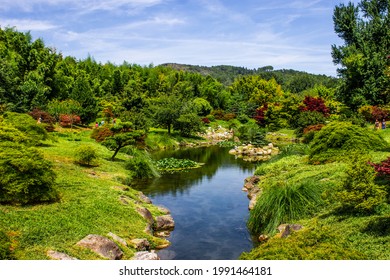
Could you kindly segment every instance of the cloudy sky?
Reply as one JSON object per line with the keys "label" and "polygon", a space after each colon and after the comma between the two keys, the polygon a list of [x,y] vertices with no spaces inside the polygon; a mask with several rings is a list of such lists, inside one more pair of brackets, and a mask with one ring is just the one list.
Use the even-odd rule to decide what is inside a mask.
{"label": "cloudy sky", "polygon": [[341,3],[349,3],[346,0],[234,0],[1,0],[0,11],[0,27],[15,27],[19,31],[30,31],[34,39],[42,38],[47,46],[55,47],[61,53],[83,59],[90,55],[97,61],[104,63],[109,61],[118,65],[125,61],[142,65],[157,64],[169,62],[208,66],[217,65],[230,65],[254,68],[271,65],[276,69],[295,69],[317,74],[336,75],[336,67],[333,63],[330,52],[332,44],[341,45],[341,41],[334,32],[332,17],[334,7]]}

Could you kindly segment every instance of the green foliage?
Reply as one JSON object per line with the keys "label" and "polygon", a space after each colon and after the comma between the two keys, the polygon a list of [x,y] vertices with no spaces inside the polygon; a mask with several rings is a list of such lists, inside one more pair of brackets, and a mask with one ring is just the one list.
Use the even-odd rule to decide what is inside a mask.
{"label": "green foliage", "polygon": [[361,252],[352,247],[346,239],[340,234],[336,233],[332,226],[324,225],[319,223],[315,223],[308,227],[296,232],[294,232],[287,238],[275,237],[256,248],[251,253],[243,253],[239,258],[243,260],[326,260],[356,260],[369,259],[365,252]]}
{"label": "green foliage", "polygon": [[278,181],[266,187],[258,199],[253,210],[250,212],[250,216],[248,220],[248,226],[251,231],[257,233],[271,233],[275,231],[278,225],[291,222],[308,216],[315,213],[322,201],[321,198],[322,190],[315,181],[308,180],[296,183]]}
{"label": "green foliage", "polygon": [[209,115],[212,110],[213,109],[208,101],[202,98],[195,98],[193,101],[196,111],[199,116],[205,116]]}
{"label": "green foliage", "polygon": [[375,177],[376,176],[375,169],[369,163],[369,157],[356,152],[351,155],[351,161],[346,171],[346,177],[342,184],[342,188],[335,193],[335,199],[341,204],[338,211],[350,213],[361,213],[365,214],[374,212],[376,207],[384,202],[386,197],[386,193],[384,189],[374,183]]}
{"label": "green foliage", "polygon": [[131,148],[129,154],[131,154],[133,158],[128,159],[125,164],[125,168],[130,171],[131,171],[131,177],[139,179],[159,177],[159,173],[154,163],[151,158],[147,152],[138,150],[135,148]]}
{"label": "green foliage", "polygon": [[[238,127],[238,129],[233,131],[236,131],[235,136],[239,137],[240,141],[244,143],[250,143],[255,146],[263,146],[269,143],[266,141],[265,137],[265,133],[264,129],[262,129],[256,124],[254,120],[252,120],[247,123]],[[231,123],[232,127],[236,125],[237,124],[233,122],[234,123]]]}
{"label": "green foliage", "polygon": [[186,114],[182,114],[179,118],[174,121],[173,128],[176,130],[178,130],[181,136],[190,136],[198,132],[202,132],[203,124],[200,118],[194,113],[187,113]]}
{"label": "green foliage", "polygon": [[12,255],[12,252],[10,251],[11,243],[8,236],[1,230],[0,231],[0,260],[10,260],[14,259]]}
{"label": "green foliage", "polygon": [[[4,122],[17,129],[21,132],[27,137],[29,142],[33,145],[38,145],[42,141],[48,139],[48,134],[46,130],[42,124],[37,124],[37,121],[30,116],[26,114],[15,113],[11,112],[6,112],[4,115]],[[27,141],[22,141],[25,142]]]}
{"label": "green foliage", "polygon": [[93,163],[98,157],[97,151],[93,146],[84,144],[77,148],[75,152],[76,162],[82,165],[91,166]]}
{"label": "green foliage", "polygon": [[381,135],[373,131],[352,124],[347,122],[332,122],[324,127],[319,131],[316,134],[310,145],[310,160],[314,162],[322,162],[342,159],[341,157],[346,156],[353,150],[359,150],[362,152],[370,150],[380,150],[386,148],[388,145]]}
{"label": "green foliage", "polygon": [[58,197],[54,189],[55,174],[52,170],[52,164],[44,159],[43,155],[39,151],[34,148],[29,148],[19,144],[13,143],[1,144],[0,157],[0,203],[19,203],[24,204],[31,203],[53,201]]}
{"label": "green foliage", "polygon": [[309,126],[321,124],[325,124],[326,122],[326,118],[322,113],[315,111],[303,111],[301,112],[300,112],[296,119],[292,120],[292,125],[295,129],[296,128],[295,132],[298,137],[302,137],[304,129]]}
{"label": "green foliage", "polygon": [[333,61],[341,66],[338,71],[342,79],[342,85],[338,94],[339,98],[348,106],[354,109],[366,104],[386,104],[389,102],[388,91],[390,80],[385,71],[388,66],[386,59],[389,49],[388,38],[390,33],[388,27],[389,6],[387,1],[369,1],[363,0],[356,4],[351,2],[347,5],[341,4],[335,7],[333,18],[335,30],[337,34],[345,43],[340,46],[332,45],[332,53]]}
{"label": "green foliage", "polygon": [[196,162],[188,159],[167,158],[166,158],[163,158],[163,159],[156,161],[156,165],[159,170],[170,171],[176,170],[180,170],[198,167],[200,165]]}

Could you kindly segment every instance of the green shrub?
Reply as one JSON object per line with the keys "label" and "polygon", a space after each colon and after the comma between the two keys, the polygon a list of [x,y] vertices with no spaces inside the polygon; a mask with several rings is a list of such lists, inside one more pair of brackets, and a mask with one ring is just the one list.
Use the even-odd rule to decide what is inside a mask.
{"label": "green shrub", "polygon": [[128,149],[128,153],[132,155],[132,156],[133,157],[126,161],[125,166],[127,170],[131,171],[131,177],[139,179],[158,177],[159,175],[157,169],[149,155],[146,152],[137,150],[137,149],[132,147],[131,149]]}
{"label": "green shrub", "polygon": [[7,112],[4,116],[4,122],[17,129],[23,133],[28,137],[31,144],[36,145],[45,140],[48,139],[48,134],[43,124],[37,124],[37,121],[33,119],[30,115],[11,112]]}
{"label": "green shrub", "polygon": [[277,181],[265,188],[263,192],[256,202],[254,209],[250,212],[250,216],[248,220],[248,228],[255,233],[271,233],[275,231],[278,225],[291,222],[305,217],[317,211],[322,201],[321,196],[322,192],[322,188],[312,180],[308,180],[297,183],[291,183],[287,181]]}
{"label": "green shrub", "polygon": [[346,171],[346,177],[341,188],[335,194],[335,198],[340,204],[339,211],[353,213],[370,213],[374,212],[375,208],[384,202],[386,198],[386,191],[380,186],[375,184],[374,182],[376,175],[374,167],[369,164],[369,159],[367,156],[357,153],[353,153],[351,159],[351,161]]}
{"label": "green shrub", "polygon": [[4,232],[0,230],[0,260],[9,260],[14,259],[10,250],[11,243],[8,237]]}
{"label": "green shrub", "polygon": [[238,127],[236,135],[238,136],[241,142],[246,143],[250,143],[255,146],[263,146],[267,144],[268,144],[268,142],[265,138],[265,130],[260,128],[256,123],[254,120],[250,120],[245,124]]}
{"label": "green shrub", "polygon": [[326,122],[326,118],[322,113],[315,111],[302,111],[304,112],[300,112],[296,119],[295,118],[292,122],[292,127],[296,128],[295,133],[300,138],[303,134],[304,129],[308,127],[309,126],[321,124],[325,124]]}
{"label": "green shrub", "polygon": [[241,260],[357,260],[368,259],[368,257],[364,254],[351,247],[350,242],[335,232],[334,228],[316,223],[313,225],[296,232],[294,232],[287,238],[274,237],[265,243],[262,244],[248,253],[243,253],[240,257]]}
{"label": "green shrub", "polygon": [[76,162],[82,165],[91,166],[94,161],[98,158],[97,151],[94,147],[87,145],[81,145],[76,149],[75,154]]}
{"label": "green shrub", "polygon": [[7,142],[9,143],[2,143],[0,151],[0,203],[19,203],[23,204],[41,202],[51,201],[57,198],[57,194],[53,187],[55,180],[55,173],[53,172],[51,163],[44,159],[43,155],[39,151],[34,148],[30,148],[19,144]]}
{"label": "green shrub", "polygon": [[348,155],[354,150],[366,151],[371,150],[380,150],[386,148],[388,145],[381,135],[375,132],[352,124],[347,122],[332,122],[324,127],[319,131],[316,134],[310,145],[310,150],[309,157],[312,162],[322,162],[339,160]]}

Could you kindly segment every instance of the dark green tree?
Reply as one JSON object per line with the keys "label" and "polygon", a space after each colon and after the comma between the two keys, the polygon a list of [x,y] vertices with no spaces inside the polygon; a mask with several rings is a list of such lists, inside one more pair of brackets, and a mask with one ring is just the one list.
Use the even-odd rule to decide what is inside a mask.
{"label": "dark green tree", "polygon": [[332,45],[332,55],[334,63],[342,66],[337,70],[342,79],[342,83],[339,93],[339,99],[345,103],[353,109],[356,109],[362,105],[368,104],[375,105],[389,103],[390,97],[387,90],[390,84],[390,79],[385,73],[388,63],[388,57],[390,50],[390,17],[389,13],[390,5],[390,0],[363,0],[358,4],[350,3],[346,5],[342,4],[335,7],[333,18],[335,31],[340,38],[344,41],[344,45],[340,46]]}

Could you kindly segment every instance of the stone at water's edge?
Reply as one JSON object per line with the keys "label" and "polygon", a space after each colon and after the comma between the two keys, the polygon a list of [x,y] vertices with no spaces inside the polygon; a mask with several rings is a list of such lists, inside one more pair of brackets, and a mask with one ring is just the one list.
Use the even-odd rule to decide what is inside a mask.
{"label": "stone at water's edge", "polygon": [[114,242],[107,238],[99,235],[90,234],[83,239],[78,242],[77,245],[91,250],[96,253],[102,257],[112,260],[119,260],[123,257],[123,253],[120,249],[117,244],[114,243]]}
{"label": "stone at water's edge", "polygon": [[136,210],[143,218],[147,220],[149,224],[153,225],[154,221],[153,216],[149,210],[147,208],[143,207],[137,207]]}
{"label": "stone at water's edge", "polygon": [[256,185],[260,182],[260,176],[254,175],[255,176],[251,176],[245,179],[244,188],[243,186],[243,191],[247,191],[248,193],[248,195],[247,195],[250,200],[249,204],[248,209],[251,210],[253,209],[256,203],[257,199],[258,196],[261,195],[262,190]]}
{"label": "stone at water's edge", "polygon": [[142,251],[140,252],[136,252],[134,255],[133,260],[158,260],[160,259],[156,253],[154,252]]}
{"label": "stone at water's edge", "polygon": [[151,204],[152,202],[152,200],[141,192],[138,196],[138,197],[140,201],[145,203],[147,204]]}
{"label": "stone at water's edge", "polygon": [[164,216],[160,216],[156,217],[156,223],[155,230],[158,231],[171,230],[175,227],[175,223],[171,215],[162,215]]}

